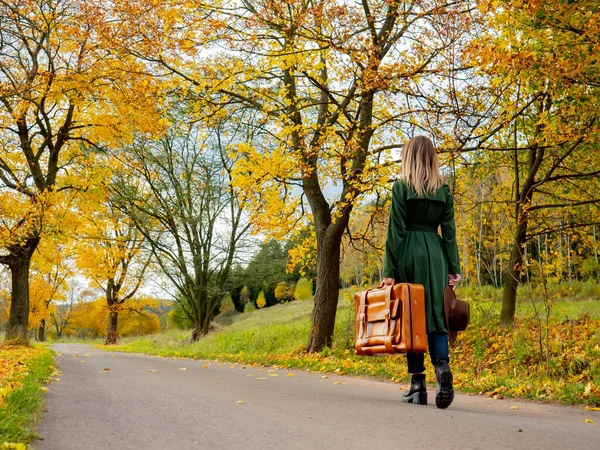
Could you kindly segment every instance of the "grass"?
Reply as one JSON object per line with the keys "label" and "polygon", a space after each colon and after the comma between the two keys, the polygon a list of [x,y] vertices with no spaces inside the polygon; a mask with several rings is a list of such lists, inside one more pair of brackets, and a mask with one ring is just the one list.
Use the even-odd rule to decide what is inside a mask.
{"label": "grass", "polygon": [[[538,299],[535,303],[520,297],[515,328],[503,329],[498,326],[500,303],[496,299],[471,298],[468,292],[459,292],[459,296],[469,299],[472,307],[472,320],[470,328],[459,337],[459,343],[451,352],[456,387],[465,392],[484,394],[494,397],[509,396],[564,403],[600,405],[600,300],[575,301],[563,299],[553,302],[547,327],[543,307]],[[408,381],[405,359],[401,357],[358,357],[353,353],[354,321],[350,290],[341,293],[332,348],[326,348],[321,354],[306,354],[304,350],[311,323],[312,301],[299,301],[242,314],[232,314],[216,319],[214,330],[200,341],[192,344],[189,340],[191,331],[175,330],[140,338],[125,338],[113,350],[176,357],[207,359],[251,364],[272,365],[323,372],[375,377],[396,382]],[[432,367],[428,365],[427,376],[430,381],[435,379]],[[539,314],[534,314],[534,304]]]}
{"label": "grass", "polygon": [[42,347],[2,346],[0,350],[0,360],[2,364],[0,376],[0,443],[4,443],[1,448],[25,448],[25,444],[29,442],[36,437],[34,426],[40,414],[43,404],[43,394],[45,389],[42,385],[47,381],[54,371],[54,360],[53,353],[50,349]]}

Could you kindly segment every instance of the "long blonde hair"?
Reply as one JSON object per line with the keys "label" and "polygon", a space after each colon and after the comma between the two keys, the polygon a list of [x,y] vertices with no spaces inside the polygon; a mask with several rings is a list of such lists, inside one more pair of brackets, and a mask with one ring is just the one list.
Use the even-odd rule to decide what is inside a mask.
{"label": "long blonde hair", "polygon": [[434,194],[440,189],[443,184],[443,180],[439,172],[439,164],[433,142],[428,138],[424,136],[416,136],[408,141],[405,145],[402,151],[402,159],[401,178],[410,186],[414,189],[418,196],[424,196],[427,194]]}

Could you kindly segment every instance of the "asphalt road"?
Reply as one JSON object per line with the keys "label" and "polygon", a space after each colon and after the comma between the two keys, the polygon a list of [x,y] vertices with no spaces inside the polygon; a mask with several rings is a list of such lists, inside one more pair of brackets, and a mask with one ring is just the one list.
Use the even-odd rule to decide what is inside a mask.
{"label": "asphalt road", "polygon": [[[600,449],[600,412],[508,400],[492,400],[485,397],[457,395],[449,410],[438,410],[433,402],[434,390],[430,388],[430,406],[401,404],[401,386],[391,383],[322,374],[212,362],[162,358],[120,353],[106,353],[84,345],[55,345],[61,380],[50,383],[46,401],[46,414],[38,430],[42,439],[33,445],[36,450],[133,449],[385,449]],[[595,423],[584,423],[591,418]]]}

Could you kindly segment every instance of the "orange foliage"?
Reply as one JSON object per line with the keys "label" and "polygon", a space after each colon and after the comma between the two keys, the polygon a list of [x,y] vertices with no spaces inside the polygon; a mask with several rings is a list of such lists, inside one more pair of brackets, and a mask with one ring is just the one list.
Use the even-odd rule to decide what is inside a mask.
{"label": "orange foliage", "polygon": [[[118,310],[118,314],[119,320],[117,329],[119,336],[142,335],[155,333],[160,331],[160,324],[158,316],[152,312],[148,312],[147,309],[156,308],[160,303],[158,300],[146,297],[139,298],[130,300],[126,305],[122,305]],[[94,338],[106,335],[108,325],[109,313],[109,308],[106,303],[105,299],[101,298],[94,301],[81,303],[77,305],[74,309],[69,327],[64,333],[84,337],[90,337]]]}

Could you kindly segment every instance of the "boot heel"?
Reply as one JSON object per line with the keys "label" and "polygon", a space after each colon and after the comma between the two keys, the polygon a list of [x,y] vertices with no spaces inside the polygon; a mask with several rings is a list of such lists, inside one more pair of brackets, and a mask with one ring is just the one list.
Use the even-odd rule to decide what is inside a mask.
{"label": "boot heel", "polygon": [[423,405],[427,405],[427,393],[425,392],[416,392],[410,396],[406,396],[402,398],[402,402],[407,403],[418,404]]}
{"label": "boot heel", "polygon": [[413,395],[413,404],[416,404],[427,405],[427,393],[425,392],[420,392]]}

